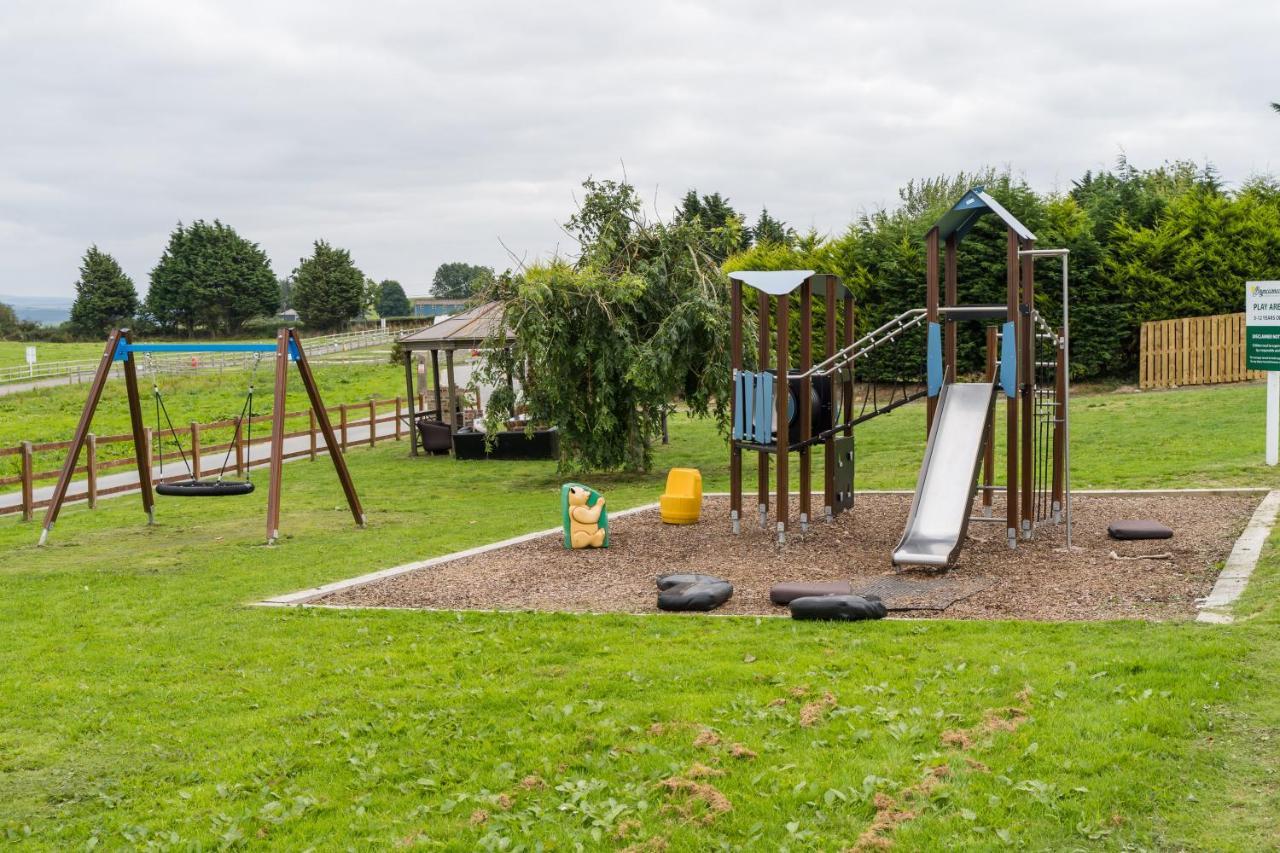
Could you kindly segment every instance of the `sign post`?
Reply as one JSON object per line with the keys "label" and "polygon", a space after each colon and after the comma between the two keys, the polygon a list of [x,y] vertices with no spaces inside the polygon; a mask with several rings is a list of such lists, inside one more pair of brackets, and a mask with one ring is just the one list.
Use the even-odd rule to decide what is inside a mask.
{"label": "sign post", "polygon": [[1266,464],[1274,466],[1280,463],[1280,281],[1246,282],[1246,370],[1267,370],[1266,427]]}
{"label": "sign post", "polygon": [[26,361],[29,367],[29,375],[34,376],[34,366],[37,362],[37,350],[35,346],[26,346],[25,351]]}

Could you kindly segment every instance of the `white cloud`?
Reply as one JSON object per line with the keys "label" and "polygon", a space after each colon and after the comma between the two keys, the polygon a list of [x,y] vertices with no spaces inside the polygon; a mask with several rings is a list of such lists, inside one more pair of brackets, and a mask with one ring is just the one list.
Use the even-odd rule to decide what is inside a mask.
{"label": "white cloud", "polygon": [[0,293],[69,294],[83,248],[93,242],[116,255],[141,288],[175,221],[220,218],[263,245],[283,276],[317,237],[345,246],[368,274],[424,290],[436,265],[453,259],[509,266],[505,244],[520,255],[539,256],[567,243],[559,227],[584,176],[628,176],[664,215],[687,187],[723,192],[752,217],[763,205],[798,227],[838,232],[860,210],[894,203],[896,188],[912,177],[1008,164],[1042,188],[1059,187],[1088,168],[1110,165],[1121,148],[1140,167],[1182,157],[1212,158],[1229,181],[1270,169],[1280,121],[1266,106],[1280,97],[1280,66],[1269,60],[1280,7],[1263,1],[1225,4],[1130,2],[941,4],[701,3],[472,3],[60,2],[10,2],[0,16]]}

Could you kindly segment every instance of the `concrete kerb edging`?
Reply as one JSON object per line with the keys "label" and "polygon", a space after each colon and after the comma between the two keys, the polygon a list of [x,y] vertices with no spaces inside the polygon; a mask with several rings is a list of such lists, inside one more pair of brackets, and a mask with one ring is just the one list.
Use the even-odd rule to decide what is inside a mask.
{"label": "concrete kerb edging", "polygon": [[1229,624],[1234,618],[1230,611],[1231,607],[1243,592],[1257,564],[1280,509],[1280,491],[1270,491],[1258,506],[1243,532],[1237,540],[1210,594],[1200,606],[1201,610],[1196,621],[1218,624]]}
{"label": "concrete kerb edging", "polygon": [[[1078,490],[1072,493],[1081,496],[1106,497],[1176,495],[1256,494],[1265,496],[1236,542],[1211,593],[1201,605],[1196,621],[1226,625],[1233,620],[1229,608],[1243,591],[1257,563],[1264,545],[1280,511],[1280,492],[1257,487],[1225,487],[1190,489],[1089,490]],[[328,609],[404,609],[358,605],[313,605],[313,601],[331,594],[370,583],[562,533],[562,527],[554,527],[425,560],[405,564],[316,587],[252,602],[249,606],[272,607],[312,607]],[[658,509],[657,502],[609,513],[612,519]],[[862,490],[859,494],[913,495],[912,490]],[[728,497],[728,492],[706,492],[703,497]]]}

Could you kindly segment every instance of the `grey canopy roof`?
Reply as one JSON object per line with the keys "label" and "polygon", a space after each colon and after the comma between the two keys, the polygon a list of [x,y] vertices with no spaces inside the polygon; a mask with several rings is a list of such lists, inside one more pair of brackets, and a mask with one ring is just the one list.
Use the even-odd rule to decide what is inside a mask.
{"label": "grey canopy roof", "polygon": [[987,213],[993,213],[1022,239],[1034,241],[1035,237],[1029,229],[979,186],[970,190],[945,214],[934,224],[939,232],[939,239],[943,241],[955,233],[957,242],[963,239],[979,218]]}
{"label": "grey canopy roof", "polygon": [[[503,305],[495,301],[486,303],[450,317],[420,331],[399,339],[402,348],[412,351],[463,349],[473,349],[481,347],[497,330],[502,317]],[[508,330],[506,336],[508,341],[514,340],[514,335]]]}
{"label": "grey canopy roof", "polygon": [[[816,273],[811,270],[784,270],[782,271],[737,271],[729,273],[729,278],[740,282],[770,296],[786,295],[796,290],[809,278]],[[848,298],[852,295],[842,284],[838,284],[836,294],[842,298]]]}
{"label": "grey canopy roof", "polygon": [[811,270],[785,270],[783,271],[739,271],[730,273],[729,277],[770,295],[782,295],[789,294],[797,288],[808,278],[815,273]]}

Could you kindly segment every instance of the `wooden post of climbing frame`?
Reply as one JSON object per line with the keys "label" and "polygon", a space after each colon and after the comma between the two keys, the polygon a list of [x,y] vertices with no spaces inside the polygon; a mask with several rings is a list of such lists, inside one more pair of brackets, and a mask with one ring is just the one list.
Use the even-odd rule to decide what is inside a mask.
{"label": "wooden post of climbing frame", "polygon": [[[950,307],[958,304],[957,261],[957,250],[958,238],[956,233],[952,232],[945,241],[944,267],[944,305]],[[957,373],[957,323],[949,318],[943,326],[944,354],[944,369],[943,382],[954,381]]]}
{"label": "wooden post of climbing frame", "polygon": [[[758,371],[762,373],[769,369],[769,317],[770,307],[768,294],[759,290],[757,304],[758,326]],[[769,504],[769,458],[767,452],[762,450],[757,453],[757,485],[759,522],[762,530],[767,529],[767,519]],[[768,442],[762,440],[761,445]]]}
{"label": "wooden post of climbing frame", "polygon": [[[1038,332],[1033,315],[1035,309],[1034,296],[1034,258],[1029,254],[1023,254],[1020,259],[1020,287],[1022,331],[1020,356],[1022,381],[1021,442],[1022,486],[1021,490],[1022,534],[1024,538],[1032,538],[1034,529],[1036,497],[1034,493],[1034,427],[1036,337]],[[1021,240],[1018,246],[1024,253],[1034,250],[1034,240]]]}
{"label": "wooden post of climbing frame", "polygon": [[[1019,508],[1018,465],[1018,400],[1011,396],[1007,401],[1006,428],[1006,504],[1007,536],[1010,547],[1016,547],[1020,515]],[[1012,322],[1014,341],[1012,352],[1018,352],[1019,333],[1023,325],[1020,321],[1018,238],[1014,229],[1008,228],[1007,233],[1006,281],[1007,285],[1007,320]],[[1020,394],[1022,390],[1015,379],[1016,392]],[[1007,350],[1002,345],[1001,354]]]}
{"label": "wooden post of climbing frame", "polygon": [[[823,359],[829,359],[836,351],[837,316],[836,293],[838,285],[834,276],[825,276],[824,306],[825,310]],[[824,442],[824,512],[826,520],[830,522],[834,515],[835,489],[835,452],[834,447],[835,433],[831,431]],[[834,410],[835,396],[837,392],[835,380],[844,371],[840,371],[829,379],[829,392],[831,396],[833,415],[831,427],[835,426]],[[838,393],[843,394],[843,381]],[[842,410],[847,418],[847,410]]]}
{"label": "wooden post of climbing frame", "polygon": [[[799,516],[801,532],[807,531],[811,517],[811,449],[810,445],[812,417],[811,406],[812,379],[806,375],[800,382],[798,413],[800,420],[799,485]],[[805,279],[800,288],[800,371],[806,374],[812,366],[812,285],[814,276]]]}
{"label": "wooden post of climbing frame", "polygon": [[775,459],[776,471],[776,527],[779,544],[785,543],[786,528],[789,515],[789,425],[787,416],[789,397],[789,317],[788,313],[790,294],[780,294],[777,298],[776,318],[777,334],[775,397],[776,405]]}
{"label": "wooden post of climbing frame", "polygon": [[[983,438],[983,473],[982,512],[984,517],[992,517],[994,473],[994,442],[995,420],[993,412]],[[988,326],[986,332],[986,380],[993,383],[998,382],[998,335],[996,326]]]}
{"label": "wooden post of climbing frame", "polygon": [[[843,396],[842,405],[847,425],[844,432],[845,437],[852,437],[854,433],[852,422],[853,418],[852,414],[854,395],[855,373],[856,365],[851,361],[848,367],[843,384]],[[846,291],[843,295],[843,316],[842,347],[847,348],[853,344],[855,333],[855,314],[852,294]]]}
{"label": "wooden post of climbing frame", "polygon": [[[742,369],[742,322],[742,283],[735,279],[731,279],[731,369],[732,385],[730,395],[730,400],[736,411],[738,390],[737,376]],[[734,534],[740,533],[742,512],[742,451],[735,439],[731,438],[730,445],[730,467],[731,529]],[[749,417],[751,413],[744,413],[744,417]]]}
{"label": "wooden post of climbing frame", "polygon": [[[928,232],[926,239],[926,319],[928,323],[937,323],[939,318],[939,285],[938,274],[939,252],[939,230],[935,227]],[[931,431],[937,407],[937,397],[926,397],[926,438]],[[943,372],[945,380],[947,366],[944,358]]]}

